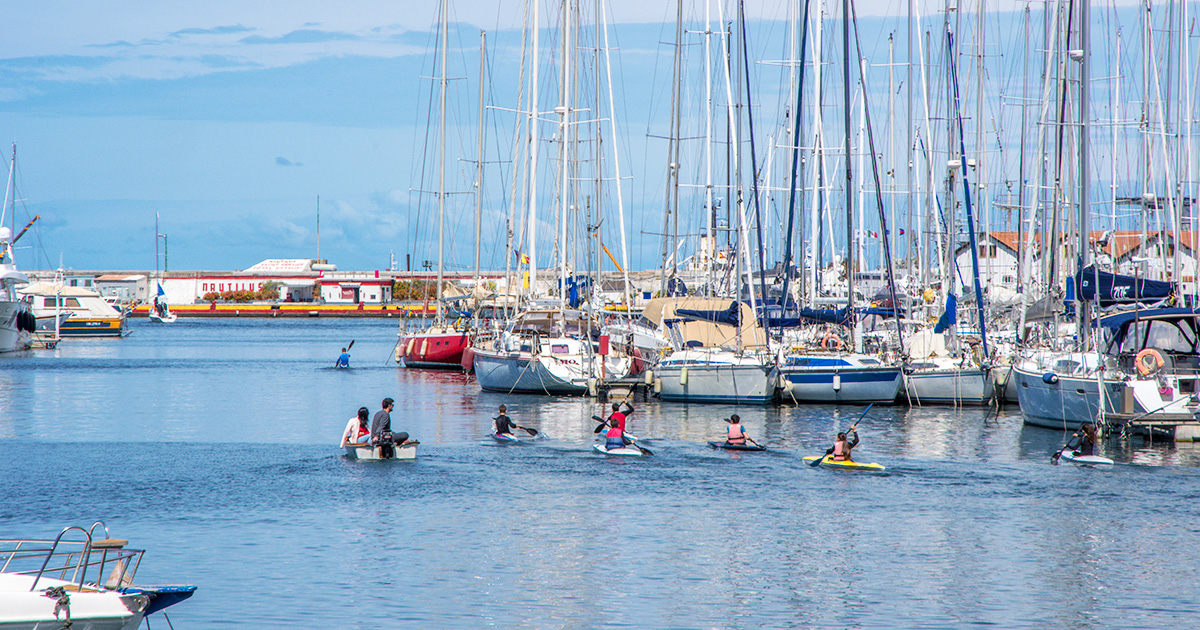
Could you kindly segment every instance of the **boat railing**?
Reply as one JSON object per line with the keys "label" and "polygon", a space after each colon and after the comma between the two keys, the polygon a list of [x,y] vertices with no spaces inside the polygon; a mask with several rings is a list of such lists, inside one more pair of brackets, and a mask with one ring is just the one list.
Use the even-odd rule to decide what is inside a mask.
{"label": "boat railing", "polygon": [[[96,522],[90,529],[74,526],[66,527],[52,540],[22,539],[0,539],[0,572],[35,576],[29,591],[34,591],[43,577],[70,582],[76,589],[95,588],[115,589],[131,585],[144,551],[124,548],[128,541],[108,538],[108,528],[101,522]],[[103,529],[106,538],[98,539],[92,537],[98,526]],[[82,534],[83,540],[63,539],[71,532]]]}

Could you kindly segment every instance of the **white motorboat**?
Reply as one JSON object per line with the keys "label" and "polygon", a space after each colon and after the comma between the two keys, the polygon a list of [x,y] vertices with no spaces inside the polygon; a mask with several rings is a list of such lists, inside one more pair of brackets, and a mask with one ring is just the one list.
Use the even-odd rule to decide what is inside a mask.
{"label": "white motorboat", "polygon": [[44,282],[38,282],[20,289],[20,293],[31,298],[33,315],[40,321],[44,319],[52,323],[55,317],[67,312],[68,317],[60,323],[60,336],[101,337],[118,337],[124,334],[126,315],[104,300],[100,293],[84,288]]}
{"label": "white motorboat", "polygon": [[[88,530],[77,527],[67,527],[53,540],[0,540],[0,628],[7,630],[37,630],[72,627],[93,630],[136,630],[145,616],[190,597],[195,590],[195,586],[157,587],[139,587],[132,583],[145,551],[126,548],[127,541],[107,537],[107,528],[98,521]],[[101,539],[92,536],[102,531],[106,537]],[[64,537],[81,539],[64,541]]]}
{"label": "white motorboat", "polygon": [[12,231],[6,227],[0,227],[0,353],[10,352],[28,349],[31,345],[33,332],[36,327],[35,317],[30,313],[29,304],[18,295],[16,286],[28,284],[28,278],[16,268],[12,261],[10,244]]}

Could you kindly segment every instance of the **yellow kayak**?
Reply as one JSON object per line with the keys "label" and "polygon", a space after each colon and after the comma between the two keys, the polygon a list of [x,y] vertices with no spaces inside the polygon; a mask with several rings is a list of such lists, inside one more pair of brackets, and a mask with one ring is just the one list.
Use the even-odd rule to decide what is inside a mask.
{"label": "yellow kayak", "polygon": [[808,456],[803,458],[805,462],[810,464],[814,461],[819,459],[822,460],[819,465],[825,468],[830,468],[870,472],[883,472],[886,466],[876,463],[868,463],[852,461],[834,461],[828,456]]}

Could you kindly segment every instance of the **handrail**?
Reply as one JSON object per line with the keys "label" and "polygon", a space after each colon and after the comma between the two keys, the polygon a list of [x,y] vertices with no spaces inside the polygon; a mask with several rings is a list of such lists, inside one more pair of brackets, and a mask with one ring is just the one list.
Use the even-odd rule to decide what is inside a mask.
{"label": "handrail", "polygon": [[[92,540],[91,533],[78,526],[68,526],[59,533],[44,560],[42,566],[31,585],[30,592],[35,591],[37,584],[54,554],[57,547],[63,536],[68,532],[72,530],[77,530],[83,533],[87,537],[85,542],[84,549],[76,565],[76,575],[79,575],[79,585],[81,589],[83,585],[83,577],[80,573],[80,567],[85,563],[85,559],[90,555]],[[86,572],[86,566],[83,571]]]}

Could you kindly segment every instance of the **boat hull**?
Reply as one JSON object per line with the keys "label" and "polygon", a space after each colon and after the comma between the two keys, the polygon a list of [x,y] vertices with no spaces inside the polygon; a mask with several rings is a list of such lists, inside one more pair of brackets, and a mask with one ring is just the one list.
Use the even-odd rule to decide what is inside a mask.
{"label": "boat hull", "polygon": [[[58,600],[45,595],[46,588],[62,586],[71,589],[76,585],[60,580],[43,577],[37,582],[37,590],[29,591],[33,576],[4,573],[0,575],[0,628],[7,630],[39,630],[64,627],[64,616],[61,608],[56,611]],[[147,595],[139,593],[124,594],[119,591],[84,589],[84,591],[68,590],[72,627],[93,630],[134,630],[139,627],[150,599]]]}
{"label": "boat hull", "polygon": [[377,446],[344,446],[347,458],[358,460],[387,460],[391,459],[402,460],[409,460],[416,459],[418,442],[412,441],[403,445],[398,445],[393,447],[393,456],[387,457],[383,451],[383,447]]}
{"label": "boat hull", "polygon": [[1072,451],[1068,450],[1061,453],[1060,460],[1080,465],[1115,465],[1115,461],[1111,459],[1100,456],[1092,455],[1091,456],[1077,455]]}
{"label": "boat hull", "polygon": [[753,445],[754,444],[731,444],[727,442],[713,441],[709,441],[708,445],[713,448],[735,451],[766,451],[765,447]]}
{"label": "boat hull", "polygon": [[471,343],[471,334],[465,331],[447,330],[438,330],[402,335],[397,348],[397,362],[403,362],[405,367],[424,369],[462,369],[463,354]]}
{"label": "boat hull", "polygon": [[22,301],[0,301],[0,353],[4,353],[25,350],[31,347],[32,338],[29,332],[21,329],[20,319],[30,317],[21,313],[28,313],[28,309]]}
{"label": "boat hull", "polygon": [[895,401],[903,381],[901,367],[847,368],[780,368],[781,398],[782,402],[810,402],[844,404],[890,404]]}
{"label": "boat hull", "polygon": [[119,337],[123,335],[124,322],[123,318],[81,318],[73,316],[62,322],[59,332],[60,337]]}
{"label": "boat hull", "polygon": [[474,352],[474,368],[477,380],[483,390],[510,393],[529,393],[551,395],[582,395],[588,392],[587,380],[567,373],[563,365],[554,365],[555,359],[518,352],[505,352],[489,351],[476,348]]}
{"label": "boat hull", "polygon": [[988,404],[993,397],[995,384],[990,370],[983,368],[960,369],[956,368],[934,368],[930,369],[918,369],[904,376],[905,386],[910,403],[914,405],[977,405]]}
{"label": "boat hull", "polygon": [[[1067,376],[1059,376],[1056,383],[1046,383],[1041,373],[1034,373],[1019,368],[1013,368],[1008,387],[1017,387],[1017,393],[1025,424],[1066,431],[1079,429],[1084,423],[1092,423],[1099,415],[1099,385],[1096,379]],[[1106,413],[1113,413],[1112,402],[1119,399],[1121,383],[1106,382]]]}
{"label": "boat hull", "polygon": [[655,373],[661,384],[660,398],[665,401],[694,403],[764,405],[773,401],[778,376],[773,364],[748,359],[743,362],[726,361],[718,358],[709,360],[704,356],[674,360],[669,357],[656,368]]}
{"label": "boat hull", "polygon": [[626,447],[613,449],[609,449],[603,444],[594,444],[593,449],[597,452],[609,456],[634,456],[639,457],[644,455],[642,450],[632,447]]}

